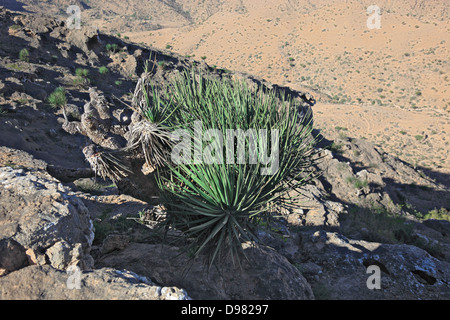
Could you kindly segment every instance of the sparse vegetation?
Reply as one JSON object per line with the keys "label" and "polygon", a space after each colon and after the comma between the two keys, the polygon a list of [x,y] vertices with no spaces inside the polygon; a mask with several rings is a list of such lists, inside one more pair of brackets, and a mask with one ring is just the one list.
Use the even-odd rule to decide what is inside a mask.
{"label": "sparse vegetation", "polygon": [[334,153],[339,154],[343,153],[342,146],[343,148],[343,144],[334,142],[329,146],[326,148],[330,150]]}
{"label": "sparse vegetation", "polygon": [[[162,122],[156,119],[171,117],[163,122],[168,126],[181,127],[189,132],[193,130],[190,124],[200,119],[205,125],[211,125],[223,132],[230,129],[246,129],[271,128],[279,130],[279,144],[284,147],[279,156],[279,170],[273,175],[261,175],[261,164],[209,164],[210,160],[199,163],[179,163],[170,165],[167,173],[157,177],[165,199],[164,204],[167,209],[166,226],[184,231],[188,241],[188,250],[195,255],[205,252],[209,263],[228,257],[237,262],[241,252],[241,240],[258,241],[257,230],[261,222],[269,224],[274,218],[271,214],[271,208],[283,206],[286,193],[309,182],[312,174],[315,152],[312,147],[315,141],[306,139],[312,130],[310,113],[301,118],[291,99],[283,99],[279,101],[274,92],[253,92],[243,81],[209,80],[193,71],[184,73],[172,84],[170,91],[159,93],[150,88],[143,92],[147,106],[142,109],[147,120],[154,125]],[[245,150],[245,155],[248,160],[250,150]],[[254,116],[247,117],[248,112]],[[149,137],[147,141],[155,141]]]}
{"label": "sparse vegetation", "polygon": [[22,64],[13,63],[11,64],[7,64],[6,67],[7,68],[11,70],[18,71],[22,71],[26,69],[24,65]]}
{"label": "sparse vegetation", "polygon": [[[99,133],[121,139],[111,150],[119,167],[123,157],[148,163],[134,172],[153,171],[164,197],[155,199],[156,188],[137,188],[139,192],[152,194],[147,199],[162,201],[162,208],[140,210],[146,204],[119,202],[115,195],[135,191],[121,187],[136,177],[129,170],[117,187],[121,192],[95,179],[77,179],[70,187],[94,195],[114,194],[110,199],[87,196],[95,231],[93,258],[105,254],[108,245],[121,246],[120,241],[156,242],[156,238],[134,233],[128,238],[129,228],[149,229],[135,223],[151,223],[160,212],[164,217],[163,228],[171,240],[177,238],[187,249],[189,257],[206,254],[209,263],[239,256],[241,242],[256,241],[261,235],[304,274],[317,299],[340,298],[340,280],[345,279],[352,288],[346,296],[365,298],[366,291],[357,273],[375,260],[392,279],[406,277],[408,281],[390,281],[399,291],[385,291],[398,297],[423,289],[415,269],[428,270],[416,257],[424,253],[412,246],[423,248],[435,256],[442,254],[439,243],[443,243],[445,222],[424,220],[450,220],[445,201],[445,184],[438,173],[448,171],[449,124],[447,115],[450,103],[443,94],[448,83],[448,42],[440,39],[442,23],[420,18],[420,33],[414,27],[419,19],[405,18],[404,26],[391,12],[389,22],[379,31],[360,30],[355,23],[340,23],[347,10],[309,10],[310,20],[298,19],[292,24],[281,11],[287,11],[292,19],[299,13],[285,6],[273,5],[273,19],[255,18],[253,5],[248,7],[249,13],[239,16],[239,23],[225,23],[220,20],[221,8],[212,8],[206,3],[172,24],[173,28],[157,30],[168,13],[175,1],[154,2],[167,10],[152,16],[153,5],[135,13],[123,11],[116,15],[114,5],[98,14],[98,2],[83,20],[87,24],[93,15],[106,21],[101,28],[116,28],[98,39],[90,38],[80,49],[75,42],[67,43],[63,29],[51,27],[35,39],[33,32],[47,26],[29,26],[30,19],[20,19],[16,13],[3,20],[6,31],[0,34],[1,39],[18,39],[17,43],[2,41],[0,67],[4,73],[0,80],[0,116],[4,141],[23,129],[25,136],[11,140],[38,152],[55,151],[54,159],[63,159],[62,165],[74,168],[83,159],[60,156],[72,153],[75,143],[84,144],[79,134],[90,136],[88,141],[98,145],[86,159],[102,158],[104,140],[96,139],[94,126],[99,125]],[[205,128],[282,127],[282,156],[279,176],[263,177],[250,165],[207,165],[195,163],[173,163],[168,155],[167,135],[176,128],[192,129],[192,120],[201,120]],[[294,207],[288,221],[275,216],[289,214],[278,194],[295,195],[289,183],[302,187],[309,179],[297,175],[296,169],[311,168],[311,161],[299,161],[297,150],[309,142],[295,123],[309,131],[310,124],[301,112],[291,112],[288,88],[303,91],[292,100],[303,105],[302,93],[321,103],[314,104],[315,121],[322,129],[329,151],[323,150],[324,164],[314,168],[327,168],[320,179],[313,181],[316,187],[304,191],[314,209],[301,211],[302,205]],[[150,55],[151,70],[141,96],[132,90],[143,62]],[[87,85],[104,97],[113,109],[111,126],[96,101],[96,95],[86,87],[71,87],[72,78],[75,85]],[[7,151],[3,164],[24,169],[28,177],[27,158]],[[399,273],[388,261],[398,251],[405,258],[406,274]],[[285,250],[297,245],[298,236],[308,254],[307,258],[278,248],[282,241],[286,241]],[[148,37],[113,19],[124,19],[155,31]],[[56,118],[62,129],[77,135],[58,142],[61,129],[48,127]],[[183,74],[183,69],[189,65],[199,66],[209,80],[197,74]],[[133,37],[133,44],[113,38],[119,28]],[[89,100],[99,109],[99,122],[94,109],[80,107]],[[431,30],[437,35],[423,41],[416,36]],[[213,20],[203,15],[203,5],[212,13],[219,9]],[[135,221],[122,218],[132,210],[138,211]],[[338,8],[353,10],[356,3],[350,1]],[[120,236],[102,244],[107,235],[119,232]],[[434,285],[426,292],[435,295],[441,287]],[[350,32],[358,37],[357,41],[344,41]],[[197,61],[179,57],[188,51]],[[213,148],[213,141],[203,141],[201,146]],[[348,258],[350,263],[340,269],[339,262]],[[27,57],[20,57],[19,49],[29,50]],[[440,284],[443,274],[431,272]],[[172,57],[165,47],[181,52]],[[385,246],[384,243],[408,244],[411,246]],[[210,63],[236,70],[235,74]],[[275,99],[271,94],[271,88],[279,90]],[[137,45],[145,40],[152,48]],[[425,209],[421,213],[408,202]],[[260,90],[261,84],[275,84]],[[65,110],[65,122],[58,111]],[[244,151],[245,158],[255,149]],[[244,77],[244,84],[233,81]],[[90,175],[90,170],[75,173]],[[292,9],[299,5],[291,0]],[[270,239],[268,232],[277,233]],[[118,9],[126,3],[117,3]],[[367,243],[358,240],[381,242]]]}
{"label": "sparse vegetation", "polygon": [[100,68],[99,66],[98,72],[103,75],[104,74],[108,73],[109,71],[107,67],[105,66],[101,66]]}
{"label": "sparse vegetation", "polygon": [[159,68],[160,68],[164,69],[166,65],[166,62],[164,61],[159,61],[157,64]]}
{"label": "sparse vegetation", "polygon": [[368,186],[368,181],[365,179],[360,178],[352,176],[350,176],[346,178],[346,181],[353,185],[355,189],[360,189],[364,188]]}
{"label": "sparse vegetation", "polygon": [[58,107],[64,107],[67,103],[66,92],[64,87],[58,87],[49,95],[48,100],[49,104],[53,107],[57,108]]}
{"label": "sparse vegetation", "polygon": [[429,219],[442,220],[450,221],[450,211],[445,208],[440,208],[442,209],[434,209],[429,211],[428,213],[424,214],[422,218],[425,220]]}
{"label": "sparse vegetation", "polygon": [[106,43],[105,49],[108,54],[115,53],[119,52],[120,50],[119,46],[117,45],[119,44],[113,43],[114,44],[109,43],[107,45]]}
{"label": "sparse vegetation", "polygon": [[80,85],[82,86],[91,84],[90,83],[89,74],[89,70],[84,68],[77,68],[75,71],[75,73],[76,77],[74,78],[73,83],[76,85]]}
{"label": "sparse vegetation", "polygon": [[89,70],[87,69],[81,68],[77,68],[75,71],[75,75],[80,77],[87,78],[89,75]]}
{"label": "sparse vegetation", "polygon": [[344,232],[351,234],[352,232],[364,230],[363,231],[362,235],[364,240],[373,242],[392,243],[407,243],[411,241],[411,235],[415,225],[401,216],[380,206],[373,204],[366,208],[354,206],[349,209],[349,213],[344,218],[345,223]]}
{"label": "sparse vegetation", "polygon": [[16,24],[12,25],[8,28],[11,30],[16,31],[20,29],[22,27],[19,25]]}
{"label": "sparse vegetation", "polygon": [[20,60],[25,62],[29,62],[30,55],[28,49],[24,48],[20,50],[19,54],[19,58]]}
{"label": "sparse vegetation", "polygon": [[93,221],[93,223],[95,230],[95,236],[93,242],[94,245],[101,245],[107,236],[112,233],[117,233],[124,234],[136,227],[137,222],[133,219],[128,219],[124,216],[120,216],[112,220],[108,214],[112,212],[112,208],[106,208],[98,218]]}

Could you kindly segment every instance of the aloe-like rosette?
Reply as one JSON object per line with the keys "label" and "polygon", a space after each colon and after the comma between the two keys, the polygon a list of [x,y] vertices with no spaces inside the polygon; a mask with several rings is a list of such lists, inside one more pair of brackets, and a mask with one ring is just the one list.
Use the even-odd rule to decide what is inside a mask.
{"label": "aloe-like rosette", "polygon": [[[173,83],[171,97],[179,109],[174,118],[178,128],[183,128],[194,141],[191,146],[192,161],[178,163],[168,162],[169,171],[158,177],[159,184],[166,197],[165,205],[168,210],[166,224],[170,227],[183,231],[189,243],[188,249],[194,256],[204,253],[210,265],[215,261],[230,257],[235,261],[239,261],[243,241],[258,242],[258,229],[262,222],[266,224],[274,218],[273,212],[280,212],[280,207],[287,207],[297,204],[293,193],[310,181],[316,171],[314,165],[318,158],[314,147],[316,140],[312,135],[312,117],[309,111],[300,115],[297,104],[291,97],[258,88],[252,90],[243,82],[231,80],[210,80],[192,71],[184,73]],[[241,132],[232,138],[225,136],[230,132]],[[210,139],[211,128],[218,136]],[[203,138],[195,140],[199,132]],[[195,159],[196,152],[202,156]],[[194,123],[201,124],[200,130]],[[277,165],[269,168],[275,161]]]}

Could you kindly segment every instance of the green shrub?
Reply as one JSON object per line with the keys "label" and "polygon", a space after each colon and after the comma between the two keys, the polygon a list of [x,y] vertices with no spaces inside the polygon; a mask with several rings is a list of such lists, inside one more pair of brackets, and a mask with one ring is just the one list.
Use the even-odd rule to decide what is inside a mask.
{"label": "green shrub", "polygon": [[165,68],[166,64],[166,62],[164,61],[160,61],[157,63],[158,67],[159,67],[163,69]]}
{"label": "green shrub", "polygon": [[105,49],[107,52],[108,53],[115,53],[120,51],[120,49],[118,45],[119,44],[114,43],[112,44],[107,43],[109,44],[106,44]]}
{"label": "green shrub", "polygon": [[390,211],[385,208],[378,205],[372,205],[368,208],[358,207],[352,207],[348,210],[348,214],[343,217],[343,230],[344,234],[353,234],[355,231],[360,232],[364,227],[367,231],[363,233],[363,239],[367,241],[393,243],[409,243],[414,239],[411,235],[414,228],[414,224],[410,223],[406,218]]}
{"label": "green shrub", "polygon": [[56,108],[57,107],[62,107],[66,105],[67,103],[67,101],[65,89],[64,87],[58,87],[52,92],[48,98],[48,103],[49,101],[50,105]]}
{"label": "green shrub", "polygon": [[81,68],[77,68],[75,71],[75,75],[80,77],[87,78],[89,75],[89,70],[87,69]]}
{"label": "green shrub", "polygon": [[[310,113],[300,114],[293,98],[287,95],[279,98],[275,91],[252,90],[244,82],[227,80],[210,80],[194,73],[186,72],[173,83],[170,90],[159,96],[166,97],[163,106],[178,106],[171,114],[170,126],[184,129],[193,137],[195,133],[192,123],[201,120],[203,133],[212,128],[224,133],[229,129],[256,130],[243,140],[249,145],[250,139],[254,137],[261,147],[262,130],[278,130],[278,151],[272,143],[271,150],[278,153],[278,167],[270,174],[262,174],[264,166],[260,160],[263,152],[257,148],[244,148],[244,159],[249,159],[251,152],[259,160],[255,163],[241,163],[237,155],[231,155],[233,160],[214,163],[212,157],[206,157],[199,163],[194,161],[183,163],[168,162],[168,170],[159,172],[158,182],[163,194],[164,204],[167,209],[166,227],[181,230],[189,244],[187,250],[196,256],[204,252],[209,263],[229,257],[239,262],[243,241],[259,242],[258,231],[262,222],[268,226],[275,218],[272,212],[280,212],[280,208],[295,205],[297,200],[291,193],[310,182],[314,172],[313,165],[317,160],[314,145],[317,141],[311,137],[312,127],[312,117]],[[161,100],[148,98],[149,110],[161,110]],[[227,154],[225,146],[213,141],[209,146],[215,146],[216,156]],[[199,146],[192,146],[192,155]],[[233,140],[233,145],[237,146],[237,142]],[[203,148],[208,146],[204,141]],[[166,101],[170,96],[170,104]]]}
{"label": "green shrub", "polygon": [[76,85],[80,85],[82,86],[87,85],[90,83],[89,74],[89,70],[87,69],[81,68],[77,68],[75,71],[76,78],[72,82]]}
{"label": "green shrub", "polygon": [[16,24],[12,25],[8,28],[11,30],[14,30],[15,31],[21,28],[21,26]]}
{"label": "green shrub", "polygon": [[19,58],[21,61],[28,62],[29,60],[30,55],[28,50],[25,48],[24,48],[20,50],[19,54]]}
{"label": "green shrub", "polygon": [[101,74],[105,74],[109,72],[108,68],[105,66],[101,66],[98,70],[99,73]]}
{"label": "green shrub", "polygon": [[346,181],[350,183],[357,189],[361,189],[368,186],[368,182],[365,178],[364,180],[356,177],[350,176],[346,178]]}
{"label": "green shrub", "polygon": [[343,148],[343,144],[334,142],[331,142],[333,143],[325,148],[328,149],[334,153],[338,154],[342,154],[343,153],[342,146]]}
{"label": "green shrub", "polygon": [[434,209],[430,211],[426,214],[424,215],[423,219],[430,219],[443,220],[450,221],[450,213],[447,209],[443,208],[439,209]]}

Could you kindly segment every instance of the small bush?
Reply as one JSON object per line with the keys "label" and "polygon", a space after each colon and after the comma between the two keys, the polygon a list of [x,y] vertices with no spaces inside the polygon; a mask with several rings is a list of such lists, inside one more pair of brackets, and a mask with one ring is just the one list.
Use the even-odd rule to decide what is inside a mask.
{"label": "small bush", "polygon": [[52,92],[48,98],[48,103],[49,101],[50,105],[56,108],[57,107],[62,107],[66,105],[67,103],[67,101],[65,89],[64,87],[58,87]]}
{"label": "small bush", "polygon": [[18,25],[14,24],[16,25],[12,25],[8,28],[11,30],[14,30],[15,31],[19,29],[20,29],[20,25]]}
{"label": "small bush", "polygon": [[75,72],[76,77],[73,81],[74,84],[76,85],[80,85],[82,86],[87,85],[90,83],[90,79],[88,78],[89,74],[89,69],[77,68]]}
{"label": "small bush", "polygon": [[368,186],[368,181],[365,179],[363,180],[359,178],[351,176],[347,177],[346,181],[350,183],[357,189],[361,189]]}
{"label": "small bush", "polygon": [[326,147],[328,149],[334,153],[338,154],[342,154],[343,153],[343,149],[342,151],[343,144],[341,144],[333,142],[331,145]]}
{"label": "small bush", "polygon": [[30,56],[29,52],[26,48],[22,48],[24,49],[20,50],[19,55],[19,59],[22,61],[28,62],[29,60],[29,56]]}
{"label": "small bush", "polygon": [[428,219],[443,220],[450,221],[450,212],[444,208],[440,208],[442,209],[435,209],[430,211],[426,214],[424,215],[423,219]]}
{"label": "small bush", "polygon": [[344,234],[351,234],[356,231],[367,230],[362,234],[363,240],[376,242],[395,243],[408,243],[412,241],[411,235],[414,225],[410,223],[403,217],[377,205],[373,205],[368,208],[353,207],[349,209],[348,214],[343,218],[344,226]]}
{"label": "small bush", "polygon": [[[207,79],[193,72],[186,72],[173,83],[172,90],[163,94],[176,108],[172,124],[194,134],[191,124],[198,120],[206,126],[201,129],[214,128],[224,133],[229,129],[255,130],[255,136],[242,138],[247,145],[253,138],[260,142],[261,129],[276,129],[279,134],[279,149],[277,170],[271,175],[262,174],[260,170],[264,167],[261,162],[240,164],[237,155],[232,155],[234,161],[209,164],[208,161],[199,163],[193,162],[169,165],[168,172],[158,177],[159,185],[164,195],[164,203],[167,209],[167,227],[183,231],[189,241],[188,249],[194,256],[204,252],[210,265],[215,261],[230,257],[234,262],[243,250],[241,245],[243,241],[258,242],[258,230],[261,225],[269,225],[275,218],[272,212],[279,211],[280,207],[290,207],[298,200],[290,193],[309,183],[313,175],[316,151],[313,147],[317,140],[310,138],[312,125],[310,113],[301,115],[292,97],[278,97],[275,91],[266,92],[260,88],[255,93],[245,82]],[[243,159],[249,159],[251,152],[259,153],[257,149],[243,148]],[[157,99],[152,99],[153,103],[147,106],[149,110],[156,110],[161,102]],[[224,146],[216,145],[216,156],[226,154]]]}
{"label": "small bush", "polygon": [[109,53],[115,53],[120,51],[120,49],[118,45],[119,44],[108,44],[110,43],[106,44],[105,48],[108,54]]}
{"label": "small bush", "polygon": [[89,76],[89,71],[88,69],[78,68],[77,68],[75,72],[76,76],[77,76],[81,77],[86,78]]}
{"label": "small bush", "polygon": [[157,64],[159,65],[157,66],[163,69],[165,68],[166,64],[166,62],[164,61],[159,61]]}
{"label": "small bush", "polygon": [[108,68],[104,66],[101,66],[98,70],[99,73],[101,74],[105,74],[109,72]]}

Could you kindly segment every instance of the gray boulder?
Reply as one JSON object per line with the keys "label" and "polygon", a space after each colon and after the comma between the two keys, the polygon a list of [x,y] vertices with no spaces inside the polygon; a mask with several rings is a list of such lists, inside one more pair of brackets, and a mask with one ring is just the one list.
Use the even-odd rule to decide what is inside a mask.
{"label": "gray boulder", "polygon": [[[48,262],[56,268],[64,269],[71,265],[76,265],[84,269],[92,268],[93,260],[89,253],[94,236],[93,225],[86,207],[69,189],[45,173],[20,169],[14,169],[10,167],[1,167],[0,172],[0,241],[13,241],[20,245],[30,258],[30,263],[43,264]],[[17,268],[24,265],[17,264]]]}
{"label": "gray boulder", "polygon": [[44,266],[29,266],[0,278],[0,300],[139,300],[143,299],[148,300],[186,300],[190,298],[183,289],[157,286],[146,278],[125,270],[116,270],[109,268],[82,272],[76,269],[67,271],[58,270],[48,265]]}

